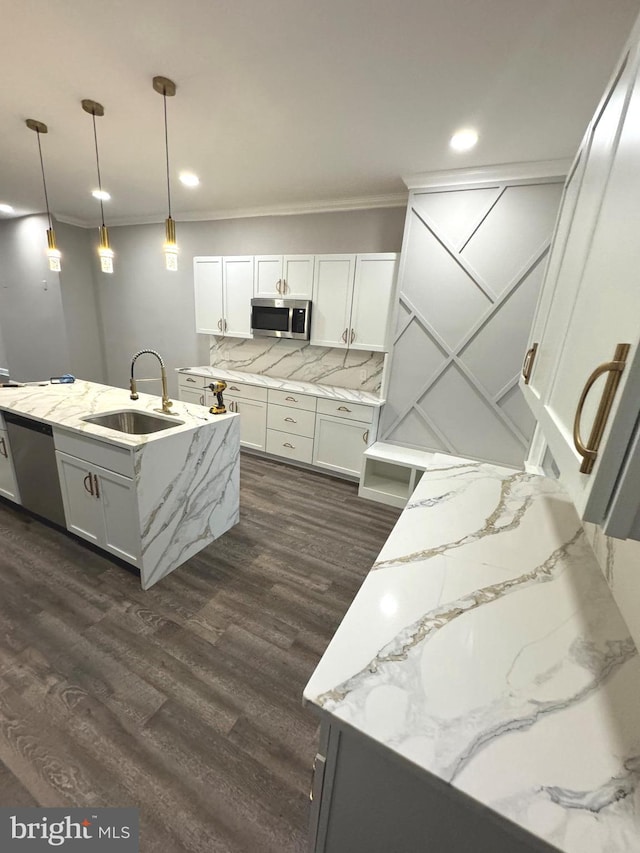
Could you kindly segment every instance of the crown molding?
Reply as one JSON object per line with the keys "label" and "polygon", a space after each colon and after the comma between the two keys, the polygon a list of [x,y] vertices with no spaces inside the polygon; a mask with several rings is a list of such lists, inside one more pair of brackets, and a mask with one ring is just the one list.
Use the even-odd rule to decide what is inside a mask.
{"label": "crown molding", "polygon": [[[407,192],[392,194],[349,198],[326,201],[317,201],[292,205],[276,205],[260,207],[236,209],[224,209],[209,211],[180,212],[174,217],[177,223],[188,222],[278,216],[285,216],[358,210],[406,207],[408,196]],[[108,218],[107,227],[115,227],[163,223],[165,218],[163,214],[144,217],[134,217]],[[97,227],[101,224],[97,221],[88,221],[64,215],[54,215],[57,221],[83,228]]]}
{"label": "crown molding", "polygon": [[563,159],[502,164],[444,171],[438,171],[419,173],[403,177],[403,181],[409,190],[444,187],[475,185],[487,185],[501,182],[564,179],[569,171],[572,161],[571,157]]}

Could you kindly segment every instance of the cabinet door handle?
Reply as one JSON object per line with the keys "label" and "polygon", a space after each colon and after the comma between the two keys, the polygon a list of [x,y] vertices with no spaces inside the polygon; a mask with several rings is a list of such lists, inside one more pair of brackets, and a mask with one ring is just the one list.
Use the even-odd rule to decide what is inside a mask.
{"label": "cabinet door handle", "polygon": [[314,801],[314,797],[315,777],[317,769],[317,762],[320,757],[317,753],[313,761],[312,765],[310,785],[309,794],[309,801],[312,802]]}
{"label": "cabinet door handle", "polygon": [[4,458],[8,458],[8,453],[7,453],[5,440],[2,436],[2,438],[0,438],[0,444],[1,446],[0,453]]}
{"label": "cabinet door handle", "polygon": [[347,340],[347,336],[348,330],[346,327],[344,331],[342,334],[342,340],[346,345]]}
{"label": "cabinet door handle", "polygon": [[368,443],[369,435],[369,429],[367,429],[363,434],[362,439],[363,437],[363,441],[366,445]]}
{"label": "cabinet door handle", "polygon": [[281,293],[281,279],[279,279],[276,283],[276,290],[280,295]]}
{"label": "cabinet door handle", "polygon": [[286,447],[291,449],[295,449],[295,447],[291,444],[287,442],[282,445],[284,447]]}
{"label": "cabinet door handle", "polygon": [[[91,496],[94,496],[93,481],[91,472],[84,477],[83,481],[85,489]],[[87,483],[88,480],[88,485]]]}
{"label": "cabinet door handle", "polygon": [[284,420],[285,422],[292,423],[297,423],[297,421],[290,417],[285,417]]}
{"label": "cabinet door handle", "polygon": [[538,344],[536,341],[527,352],[524,359],[522,367],[522,376],[524,380],[524,384],[528,386],[530,379],[533,365],[537,351]]}
{"label": "cabinet door handle", "polygon": [[204,394],[201,394],[199,398],[200,405],[204,405]]}
{"label": "cabinet door handle", "polygon": [[187,376],[186,381],[191,383],[195,383],[197,381],[192,377],[188,377]]}
{"label": "cabinet door handle", "polygon": [[228,327],[228,326],[227,322],[226,317],[223,322],[224,331],[226,332]]}
{"label": "cabinet door handle", "polygon": [[353,343],[355,339],[356,335],[355,331],[352,327],[351,332],[350,339],[350,343]]}
{"label": "cabinet door handle", "polygon": [[237,401],[233,401],[234,411],[235,413],[239,413],[238,403]]}
{"label": "cabinet door handle", "polygon": [[[575,414],[573,429],[573,438],[576,449],[583,459],[580,469],[581,473],[589,474],[592,470],[596,459],[600,443],[627,358],[630,344],[618,344],[615,351],[613,360],[599,365],[590,375],[582,391]],[[584,405],[589,392],[596,380],[605,373],[609,373],[586,446],[583,441],[580,432],[580,423]]]}
{"label": "cabinet door handle", "polygon": [[297,399],[291,396],[288,396],[284,399],[287,401],[291,401],[296,403],[300,402]]}
{"label": "cabinet door handle", "polygon": [[285,294],[287,293],[289,289],[286,279],[283,279],[283,291]]}
{"label": "cabinet door handle", "polygon": [[94,473],[93,477],[95,485],[95,495],[97,499],[100,499],[100,494],[98,477]]}
{"label": "cabinet door handle", "polygon": [[217,325],[218,330],[222,331],[222,319],[219,319]]}
{"label": "cabinet door handle", "polygon": [[351,410],[347,407],[342,405],[338,407],[337,411],[341,411],[351,413]]}

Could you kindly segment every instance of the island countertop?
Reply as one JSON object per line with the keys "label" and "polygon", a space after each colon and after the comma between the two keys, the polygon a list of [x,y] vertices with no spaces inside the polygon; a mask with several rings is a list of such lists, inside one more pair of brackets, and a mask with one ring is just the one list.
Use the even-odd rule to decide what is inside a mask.
{"label": "island countertop", "polygon": [[[171,409],[172,414],[164,415],[155,411],[161,407],[161,397],[141,392],[137,401],[131,401],[128,390],[77,379],[74,383],[62,384],[30,385],[16,387],[5,387],[0,390],[0,413],[5,410],[46,423],[52,426],[74,431],[108,443],[136,450],[147,444],[156,442],[181,433],[187,433],[208,424],[213,425],[238,416],[233,413],[222,415],[211,415],[205,407],[174,400]],[[138,435],[119,432],[84,420],[88,416],[123,410],[146,411],[164,418],[173,425],[168,429],[148,434]]]}
{"label": "island countertop", "polygon": [[587,540],[573,506],[557,481],[487,464],[436,459],[433,468],[425,473],[303,693],[306,700],[338,724],[347,724],[427,772],[434,775],[565,853],[629,853],[640,848],[640,659]]}

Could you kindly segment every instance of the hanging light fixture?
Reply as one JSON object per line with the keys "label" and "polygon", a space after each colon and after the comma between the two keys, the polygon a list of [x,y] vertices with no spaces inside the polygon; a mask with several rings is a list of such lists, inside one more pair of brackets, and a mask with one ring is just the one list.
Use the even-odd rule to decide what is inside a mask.
{"label": "hanging light fixture", "polygon": [[178,267],[178,248],[176,240],[175,222],[171,215],[171,202],[169,156],[167,116],[167,106],[166,101],[167,97],[175,96],[176,90],[176,84],[166,77],[156,76],[153,80],[153,89],[163,96],[164,110],[165,143],[168,208],[168,216],[165,222],[165,238],[164,249],[166,270],[177,271]]}
{"label": "hanging light fixture", "polygon": [[45,175],[40,138],[40,134],[46,134],[48,131],[47,125],[36,120],[31,119],[27,119],[26,124],[28,128],[36,132],[43,182],[46,210],[49,227],[46,232],[48,246],[46,252],[48,259],[50,271],[61,272],[61,253],[56,245],[52,220],[49,208],[48,198]]}
{"label": "hanging light fixture", "polygon": [[98,254],[100,258],[102,273],[113,274],[113,261],[114,253],[110,246],[108,231],[104,221],[104,212],[103,201],[107,194],[102,189],[96,125],[96,116],[101,117],[104,115],[104,107],[99,103],[89,99],[83,99],[81,103],[83,110],[92,116],[98,181],[98,193],[96,196],[100,202],[101,217],[100,236],[100,241],[98,249]]}

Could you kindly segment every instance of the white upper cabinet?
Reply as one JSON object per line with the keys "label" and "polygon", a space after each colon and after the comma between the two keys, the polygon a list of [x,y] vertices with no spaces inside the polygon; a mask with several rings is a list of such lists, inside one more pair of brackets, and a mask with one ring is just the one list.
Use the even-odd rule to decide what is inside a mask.
{"label": "white upper cabinet", "polygon": [[197,332],[211,335],[252,338],[251,328],[250,305],[253,292],[254,260],[253,256],[232,256],[228,257],[194,257],[195,316]]}
{"label": "white upper cabinet", "polygon": [[260,255],[255,257],[255,281],[254,292],[256,297],[270,298],[312,299],[314,260],[314,255]]}
{"label": "white upper cabinet", "polygon": [[398,256],[394,252],[356,255],[330,255],[316,256],[312,313],[311,343],[315,345],[376,351],[386,351],[388,322],[394,283],[397,271]]}
{"label": "white upper cabinet", "polygon": [[355,255],[321,255],[315,257],[315,264],[311,328],[311,345],[334,347],[347,347],[349,331],[355,262]]}
{"label": "white upper cabinet", "polygon": [[206,334],[215,335],[221,333],[223,316],[222,257],[203,258],[195,257],[194,262],[195,316],[196,332]]}
{"label": "white upper cabinet", "polygon": [[[525,367],[529,381],[521,383],[526,397],[537,418],[564,483],[581,517],[604,525],[605,532],[624,538],[630,536],[640,503],[637,487],[630,491],[628,479],[637,468],[633,447],[638,447],[638,400],[640,396],[640,359],[637,352],[640,335],[640,289],[637,278],[640,265],[640,242],[637,225],[640,214],[640,89],[636,30],[632,50],[625,54],[613,82],[591,124],[566,189]],[[614,510],[622,505],[617,496],[621,489],[635,496],[635,505],[626,507],[624,524]]]}

